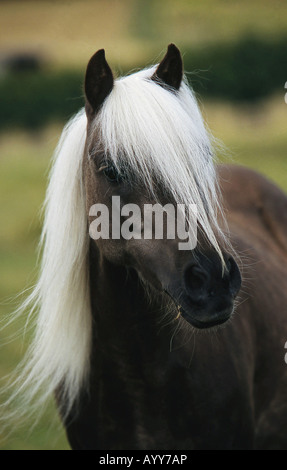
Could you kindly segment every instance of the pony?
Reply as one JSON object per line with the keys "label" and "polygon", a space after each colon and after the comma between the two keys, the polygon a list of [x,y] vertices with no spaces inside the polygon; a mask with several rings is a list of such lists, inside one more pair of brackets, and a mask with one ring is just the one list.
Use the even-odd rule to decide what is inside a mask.
{"label": "pony", "polygon": [[[19,375],[14,382],[14,397],[25,396],[22,406],[42,405],[53,393],[72,449],[148,450],[253,449],[287,449],[287,366],[284,360],[284,346],[287,339],[287,292],[285,284],[287,273],[287,198],[283,192],[258,173],[235,165],[219,165],[216,160],[216,143],[203,120],[196,98],[184,74],[181,53],[172,43],[159,64],[115,80],[102,48],[88,62],[84,84],[86,105],[66,126],[56,151],[45,202],[45,217],[41,242],[43,251],[40,275],[35,288],[22,307],[36,314],[35,336]],[[197,245],[191,249],[179,250],[179,237],[158,239],[116,236],[92,238],[88,230],[98,214],[90,208],[99,203],[111,210],[113,196],[120,197],[120,204],[135,204],[142,209],[145,204],[197,205]],[[120,219],[133,225],[127,212]],[[189,214],[184,214],[186,227],[190,226]],[[112,220],[108,218],[109,233],[113,233]]]}

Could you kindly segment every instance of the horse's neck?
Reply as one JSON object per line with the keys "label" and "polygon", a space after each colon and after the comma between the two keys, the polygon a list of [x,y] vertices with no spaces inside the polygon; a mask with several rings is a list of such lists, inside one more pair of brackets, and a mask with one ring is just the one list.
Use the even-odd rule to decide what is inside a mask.
{"label": "horse's neck", "polygon": [[[101,351],[105,357],[106,354],[116,362],[120,356],[129,362],[148,361],[163,350],[169,353],[169,343],[176,326],[165,317],[160,299],[161,295],[149,297],[143,285],[135,271],[130,271],[124,267],[117,266],[112,264],[104,258],[100,258],[93,248],[91,255],[91,274],[90,278],[92,310],[93,314],[94,342],[95,354]],[[165,327],[164,323],[169,323]]]}

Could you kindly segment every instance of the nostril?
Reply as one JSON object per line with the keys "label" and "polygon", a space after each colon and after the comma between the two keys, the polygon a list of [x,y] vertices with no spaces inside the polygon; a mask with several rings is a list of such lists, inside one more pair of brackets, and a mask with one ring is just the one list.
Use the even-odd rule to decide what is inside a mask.
{"label": "nostril", "polygon": [[185,287],[191,298],[195,300],[202,300],[206,297],[208,288],[208,273],[201,268],[197,266],[190,266],[185,270],[184,277]]}
{"label": "nostril", "polygon": [[208,297],[214,297],[216,293],[214,289],[209,289],[208,292]]}
{"label": "nostril", "polygon": [[186,271],[185,276],[186,282],[189,286],[190,283],[194,287],[200,287],[206,283],[207,279],[207,273],[200,268],[196,266],[193,266]]}

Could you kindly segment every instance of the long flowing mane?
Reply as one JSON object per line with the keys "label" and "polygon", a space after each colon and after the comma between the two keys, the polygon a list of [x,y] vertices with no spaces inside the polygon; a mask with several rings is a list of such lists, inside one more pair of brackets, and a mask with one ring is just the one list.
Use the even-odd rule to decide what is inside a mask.
{"label": "long flowing mane", "polygon": [[80,389],[88,375],[91,329],[91,317],[89,291],[88,258],[88,241],[84,191],[82,179],[82,158],[85,144],[87,119],[83,109],[65,127],[56,150],[45,201],[45,219],[40,244],[42,251],[41,271],[38,281],[31,294],[16,312],[16,316],[25,311],[29,311],[30,315],[36,315],[36,325],[34,339],[23,362],[18,366],[16,379],[11,385],[11,389],[15,390],[8,401],[10,403],[16,398],[24,401],[22,409],[31,409],[34,402],[37,409],[61,386],[68,412],[69,408],[74,402]]}
{"label": "long flowing mane", "polygon": [[[89,241],[82,172],[82,165],[86,138],[87,118],[82,109],[66,126],[55,154],[45,205],[45,218],[41,243],[43,252],[39,280],[33,291],[21,308],[37,314],[35,336],[24,363],[19,368],[20,374],[14,383],[16,391],[9,401],[23,394],[26,398],[26,407],[37,398],[37,404],[44,402],[59,386],[63,391],[66,413],[71,408],[89,375],[92,322],[90,301],[88,265],[89,253]],[[116,164],[123,163],[131,174],[136,172],[153,192],[152,170],[159,180],[171,193],[175,201],[186,204],[195,203],[198,207],[199,223],[206,237],[221,256],[221,252],[217,241],[218,235],[224,236],[218,224],[218,212],[220,208],[210,135],[207,131],[193,93],[185,81],[177,92],[172,92],[149,79],[155,69],[150,68],[115,81],[114,88],[95,118],[94,127],[99,142]]]}

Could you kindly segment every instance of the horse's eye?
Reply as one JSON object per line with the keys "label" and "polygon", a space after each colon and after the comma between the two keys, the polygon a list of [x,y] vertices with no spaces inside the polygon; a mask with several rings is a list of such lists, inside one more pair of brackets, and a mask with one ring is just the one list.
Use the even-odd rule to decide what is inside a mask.
{"label": "horse's eye", "polygon": [[117,169],[113,164],[110,163],[103,168],[103,173],[108,181],[114,183],[118,183],[122,182],[122,176]]}

